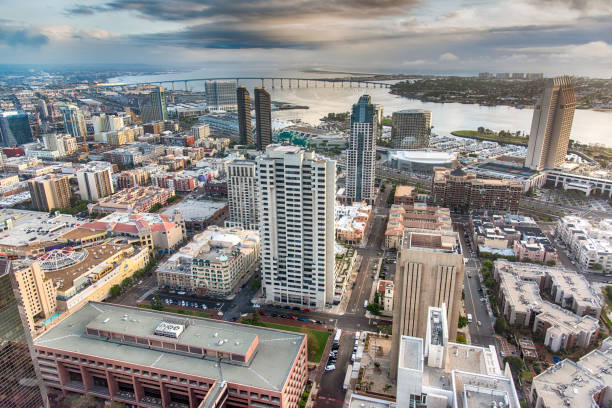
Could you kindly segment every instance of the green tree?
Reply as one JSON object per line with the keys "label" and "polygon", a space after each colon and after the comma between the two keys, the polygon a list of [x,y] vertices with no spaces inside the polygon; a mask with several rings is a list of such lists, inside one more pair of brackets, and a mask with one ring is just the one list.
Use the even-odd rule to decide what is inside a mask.
{"label": "green tree", "polygon": [[252,314],[251,324],[256,325],[261,325],[261,317],[259,311],[256,309],[255,308],[253,315]]}
{"label": "green tree", "polygon": [[257,291],[261,286],[261,280],[257,279],[256,279],[251,283],[250,287],[252,291]]}
{"label": "green tree", "polygon": [[161,298],[157,295],[155,295],[152,300],[151,303],[151,307],[155,310],[162,310],[164,306],[163,305]]}
{"label": "green tree", "polygon": [[122,290],[120,285],[113,285],[110,289],[110,293],[112,297],[115,297],[120,295]]}
{"label": "green tree", "polygon": [[497,334],[502,335],[507,331],[509,327],[508,326],[504,318],[500,317],[501,318],[497,318],[494,325],[494,329]]}
{"label": "green tree", "polygon": [[603,266],[601,264],[597,263],[595,263],[594,265],[593,263],[592,269],[595,270],[599,270],[597,271],[603,270]]}
{"label": "green tree", "polygon": [[121,286],[124,288],[127,287],[132,284],[133,281],[131,277],[127,277],[121,282]]}
{"label": "green tree", "polygon": [[556,264],[556,262],[554,260],[550,260],[545,263],[549,266],[555,266]]}
{"label": "green tree", "polygon": [[460,315],[459,317],[458,324],[458,328],[462,328],[468,325],[468,320],[466,316]]}
{"label": "green tree", "polygon": [[367,306],[367,310],[371,313],[375,315],[380,315],[380,304],[372,302]]}
{"label": "green tree", "polygon": [[456,337],[456,341],[457,343],[466,344],[467,342],[465,335],[461,333],[458,333]]}
{"label": "green tree", "polygon": [[526,382],[531,383],[534,376],[532,372],[528,370],[523,370],[520,375],[521,380],[524,382]]}
{"label": "green tree", "polygon": [[509,356],[504,359],[504,363],[508,363],[513,371],[514,372],[518,373],[522,371],[524,365],[523,361],[520,357],[514,356]]}

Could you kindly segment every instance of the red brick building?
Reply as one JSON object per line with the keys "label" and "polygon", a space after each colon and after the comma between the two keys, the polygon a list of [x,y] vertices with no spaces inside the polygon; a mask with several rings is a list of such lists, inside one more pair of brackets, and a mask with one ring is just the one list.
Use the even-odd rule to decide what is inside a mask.
{"label": "red brick building", "polygon": [[230,408],[247,407],[272,408],[297,407],[307,379],[306,334],[282,331],[221,321],[183,316],[111,304],[90,302],[36,339],[34,345],[43,380],[51,392],[84,394],[137,406],[169,408],[224,407]]}
{"label": "red brick building", "polygon": [[432,204],[456,210],[464,211],[484,209],[504,212],[517,213],[523,191],[523,183],[511,180],[480,179],[473,173],[467,173],[459,168],[453,170],[436,167],[434,171],[430,199]]}

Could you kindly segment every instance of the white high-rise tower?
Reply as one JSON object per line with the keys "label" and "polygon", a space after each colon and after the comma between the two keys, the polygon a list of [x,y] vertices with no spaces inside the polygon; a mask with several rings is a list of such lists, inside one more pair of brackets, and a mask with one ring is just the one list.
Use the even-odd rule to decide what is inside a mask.
{"label": "white high-rise tower", "polygon": [[266,300],[272,302],[317,307],[323,307],[333,301],[334,249],[335,225],[334,221],[335,203],[335,161],[315,155],[313,151],[306,151],[296,146],[269,145],[264,155],[257,158],[259,216],[260,220],[261,258],[262,277]]}

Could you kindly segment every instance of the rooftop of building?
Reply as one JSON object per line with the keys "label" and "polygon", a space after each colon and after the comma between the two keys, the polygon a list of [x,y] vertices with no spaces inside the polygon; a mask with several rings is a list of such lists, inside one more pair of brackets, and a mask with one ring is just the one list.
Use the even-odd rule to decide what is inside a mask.
{"label": "rooftop of building", "polygon": [[495,262],[495,267],[497,271],[509,273],[517,276],[525,280],[540,281],[545,275],[551,279],[553,284],[566,295],[572,296],[575,302],[580,305],[597,308],[601,308],[601,302],[600,298],[586,278],[582,275],[570,270],[559,267],[554,267],[528,263],[512,262],[500,259]]}
{"label": "rooftop of building", "polygon": [[51,215],[45,212],[11,209],[0,209],[0,223],[5,229],[0,234],[0,245],[14,246],[17,247],[26,245],[30,245],[36,242],[47,241],[53,240],[82,223],[83,221],[71,215],[63,214],[55,214]]}
{"label": "rooftop of building", "polygon": [[404,237],[403,241],[404,245],[407,249],[412,249],[427,250],[437,252],[455,253],[460,254],[462,253],[459,236],[456,232],[450,231],[438,231],[414,228],[407,228],[403,231]]}
{"label": "rooftop of building", "polygon": [[[45,276],[52,279],[56,288],[62,290],[72,287],[75,280],[81,277],[89,272],[98,265],[102,264],[120,252],[132,248],[131,245],[123,244],[102,244],[78,251],[63,249],[57,249],[41,255],[38,259],[41,264],[41,268],[45,271]],[[46,263],[49,267],[44,267]]]}
{"label": "rooftop of building", "polygon": [[137,186],[121,190],[120,190],[114,194],[103,198],[98,201],[95,205],[129,204],[145,202],[157,195],[173,194],[173,190],[154,186]]}
{"label": "rooftop of building", "polygon": [[493,407],[495,403],[499,407],[519,407],[516,391],[512,383],[512,378],[497,376],[493,378],[487,375],[457,371],[453,373],[453,380],[455,387],[455,400],[457,401],[456,408],[470,408]]}
{"label": "rooftop of building", "polygon": [[[440,368],[426,364],[428,359],[423,357],[423,339],[413,337],[403,336],[401,340],[399,361],[398,368],[403,369],[409,369],[422,372],[422,386],[442,390],[454,392],[455,406],[465,408],[490,406],[493,401],[503,401],[506,407],[518,408],[520,406],[512,378],[506,376],[499,366],[495,346],[485,347],[448,342],[444,347],[444,363]],[[445,402],[450,404],[450,399]]]}
{"label": "rooftop of building", "polygon": [[539,284],[536,282],[523,280],[517,276],[507,273],[500,273],[500,286],[504,293],[504,296],[507,301],[514,306],[516,312],[522,313],[526,313],[535,308],[541,305],[542,301],[539,291]]}
{"label": "rooftop of building", "polygon": [[[82,224],[79,229],[87,229],[95,231],[109,231],[131,233],[137,233],[144,229],[149,229],[153,232],[160,231],[168,231],[173,229],[177,225],[172,222],[171,217],[165,214],[149,213],[130,213],[121,211],[117,211],[98,220],[91,222]],[[62,238],[73,239],[73,235],[78,236],[82,232],[67,233]]]}
{"label": "rooftop of building", "polygon": [[353,393],[352,392],[350,400],[348,404],[348,408],[393,408],[397,406],[394,402],[370,397]]}
{"label": "rooftop of building", "polygon": [[447,164],[453,162],[457,157],[456,153],[450,153],[441,151],[421,150],[395,150],[390,152],[390,158],[393,160],[407,161],[431,165],[438,165]]}
{"label": "rooftop of building", "polygon": [[423,109],[405,109],[401,110],[394,113],[403,114],[416,114],[427,113],[431,114],[431,111]]}
{"label": "rooftop of building", "polygon": [[606,345],[611,341],[609,336],[603,343],[600,349],[589,353],[576,362],[566,359],[556,364],[534,378],[532,387],[536,388],[538,397],[542,398],[545,406],[556,407],[597,406],[593,398],[596,393],[607,387],[606,394],[610,392],[612,381],[612,351]]}
{"label": "rooftop of building", "polygon": [[416,187],[412,186],[404,185],[397,185],[395,191],[395,198],[406,197],[411,197],[416,194]]}
{"label": "rooftop of building", "polygon": [[537,171],[527,168],[522,165],[518,165],[516,160],[489,160],[486,161],[470,165],[469,170],[474,172],[481,176],[508,179],[519,181],[525,181],[539,174]]}
{"label": "rooftop of building", "polygon": [[406,368],[407,369],[419,371],[423,371],[423,339],[409,336],[402,336],[400,342],[401,342],[399,356],[398,367],[402,369]]}
{"label": "rooftop of building", "polygon": [[173,215],[176,210],[180,211],[185,221],[204,221],[213,216],[218,211],[227,206],[227,202],[221,201],[214,201],[190,199],[184,199],[175,204],[164,209],[162,214],[169,215]]}
{"label": "rooftop of building", "polygon": [[[33,341],[36,346],[43,347],[147,367],[225,381],[266,389],[281,391],[305,338],[305,334],[282,331],[215,320],[184,316],[104,303],[90,302]],[[233,353],[244,353],[246,345],[250,345],[257,339],[256,351],[247,366],[225,360],[204,358],[186,353],[173,352],[114,341],[86,334],[86,328],[100,328],[117,333],[151,338],[161,341],[171,341],[168,337],[156,335],[155,331],[162,322],[177,322],[184,321],[184,329],[175,342],[182,344],[197,344],[201,347]]]}
{"label": "rooftop of building", "polygon": [[182,273],[190,273],[192,259],[196,257],[214,262],[224,262],[231,258],[235,250],[245,251],[249,251],[258,245],[260,240],[258,231],[248,230],[233,227],[223,228],[216,226],[209,226],[205,231],[194,236],[191,242],[182,247],[165,262],[159,266],[159,270],[167,272]]}

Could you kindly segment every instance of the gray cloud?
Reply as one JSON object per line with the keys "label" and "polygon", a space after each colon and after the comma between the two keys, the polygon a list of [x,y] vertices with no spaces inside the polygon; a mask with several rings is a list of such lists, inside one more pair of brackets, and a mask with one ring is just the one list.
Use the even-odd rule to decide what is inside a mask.
{"label": "gray cloud", "polygon": [[0,44],[5,44],[14,47],[22,46],[33,47],[38,47],[46,44],[49,42],[49,38],[43,34],[29,29],[19,28],[4,24],[0,24]]}
{"label": "gray cloud", "polygon": [[97,13],[102,12],[108,11],[107,7],[101,6],[76,5],[76,6],[67,9],[65,14],[72,15],[93,15]]}
{"label": "gray cloud", "polygon": [[590,9],[594,10],[608,8],[608,10],[612,9],[611,5],[609,0],[531,0],[532,3],[546,7],[549,6],[560,6],[572,9],[580,10],[582,11]]}
{"label": "gray cloud", "polygon": [[100,6],[92,6],[78,5],[67,10],[71,14],[89,15],[106,11],[132,11],[149,18],[171,21],[187,21],[201,18],[218,17],[228,17],[240,20],[265,19],[281,18],[288,17],[298,19],[309,16],[326,15],[353,17],[361,15],[372,16],[389,15],[412,7],[420,2],[420,0],[330,0],[326,1],[314,0],[262,0],[258,1],[246,0],[112,0]]}
{"label": "gray cloud", "polygon": [[260,48],[264,49],[277,48],[308,49],[314,49],[323,46],[323,41],[310,40],[278,30],[270,29],[265,30],[221,23],[206,24],[190,26],[183,30],[174,32],[135,35],[130,36],[130,40],[147,45],[175,46],[195,49],[200,48],[225,49],[247,49]]}

